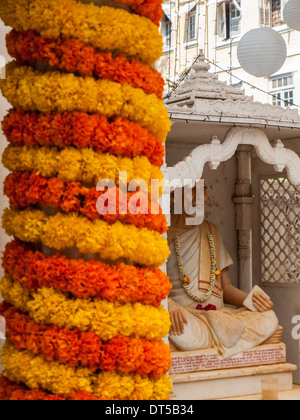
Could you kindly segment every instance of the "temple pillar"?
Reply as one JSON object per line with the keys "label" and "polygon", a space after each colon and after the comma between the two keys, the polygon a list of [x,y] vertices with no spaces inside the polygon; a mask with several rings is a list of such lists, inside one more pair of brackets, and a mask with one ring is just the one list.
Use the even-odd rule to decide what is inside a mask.
{"label": "temple pillar", "polygon": [[253,203],[251,171],[251,146],[240,145],[237,152],[238,166],[238,174],[234,197],[233,200],[236,206],[236,229],[238,233],[238,249],[239,271],[239,288],[248,294],[252,289],[253,285],[252,272],[252,205]]}

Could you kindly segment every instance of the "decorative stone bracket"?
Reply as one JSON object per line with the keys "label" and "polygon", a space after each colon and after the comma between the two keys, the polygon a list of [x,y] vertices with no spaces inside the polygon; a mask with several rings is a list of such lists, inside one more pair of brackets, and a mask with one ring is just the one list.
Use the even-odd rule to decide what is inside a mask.
{"label": "decorative stone bracket", "polygon": [[266,135],[262,130],[255,128],[247,128],[235,127],[229,131],[223,143],[217,137],[213,137],[211,143],[198,146],[187,158],[172,167],[165,167],[164,172],[166,183],[173,190],[179,187],[185,186],[193,179],[193,184],[202,177],[205,164],[208,163],[211,169],[217,169],[221,162],[229,160],[235,153],[239,145],[249,145],[254,147],[260,159],[266,163],[273,165],[276,171],[281,172],[286,169],[290,182],[295,185],[300,185],[300,157],[293,151],[285,148],[281,140],[277,140],[274,147],[270,143]]}

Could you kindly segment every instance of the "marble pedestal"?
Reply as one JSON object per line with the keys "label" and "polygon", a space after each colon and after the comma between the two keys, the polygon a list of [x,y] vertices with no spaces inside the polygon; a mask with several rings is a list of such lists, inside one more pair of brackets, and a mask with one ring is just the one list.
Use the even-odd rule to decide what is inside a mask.
{"label": "marble pedestal", "polygon": [[294,365],[286,363],[286,347],[283,343],[276,345],[269,345],[257,347],[251,350],[242,353],[229,359],[224,359],[213,349],[204,350],[193,352],[173,353],[173,365],[170,374],[173,384],[173,393],[171,397],[174,400],[201,400],[218,399],[258,394],[261,392],[261,378],[268,376],[274,376],[279,378],[279,391],[286,391],[291,390],[293,386],[293,372],[298,368]]}

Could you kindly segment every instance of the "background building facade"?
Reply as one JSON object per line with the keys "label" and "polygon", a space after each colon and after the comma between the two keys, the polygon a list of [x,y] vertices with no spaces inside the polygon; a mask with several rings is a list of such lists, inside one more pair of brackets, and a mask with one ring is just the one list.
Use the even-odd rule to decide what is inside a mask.
{"label": "background building facade", "polygon": [[[230,84],[245,89],[246,95],[253,96],[256,101],[287,107],[297,107],[300,103],[300,32],[288,28],[283,19],[283,9],[288,0],[174,0],[163,4],[165,14],[161,26],[161,32],[164,38],[164,55],[157,63],[157,67],[164,76],[166,81],[166,92],[172,90],[192,65],[202,49],[206,58],[211,64],[211,71],[219,74],[219,80],[225,81]],[[242,36],[250,30],[263,26],[272,27],[282,35],[286,43],[288,52],[286,61],[282,68],[275,74],[268,78],[257,78],[245,72],[241,67],[237,58],[237,47]]]}

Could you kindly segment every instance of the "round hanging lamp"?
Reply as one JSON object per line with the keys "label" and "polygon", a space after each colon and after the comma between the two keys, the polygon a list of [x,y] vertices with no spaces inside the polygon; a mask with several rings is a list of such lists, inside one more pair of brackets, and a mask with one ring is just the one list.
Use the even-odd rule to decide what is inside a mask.
{"label": "round hanging lamp", "polygon": [[283,37],[276,31],[268,27],[264,27],[251,30],[244,35],[239,44],[237,54],[238,52],[238,59],[241,66],[245,71],[257,77],[267,77],[277,72],[283,65],[286,59],[287,53],[287,48]]}
{"label": "round hanging lamp", "polygon": [[288,26],[293,29],[300,31],[300,0],[289,0],[287,4],[285,6],[283,13],[284,20],[287,25]]}

